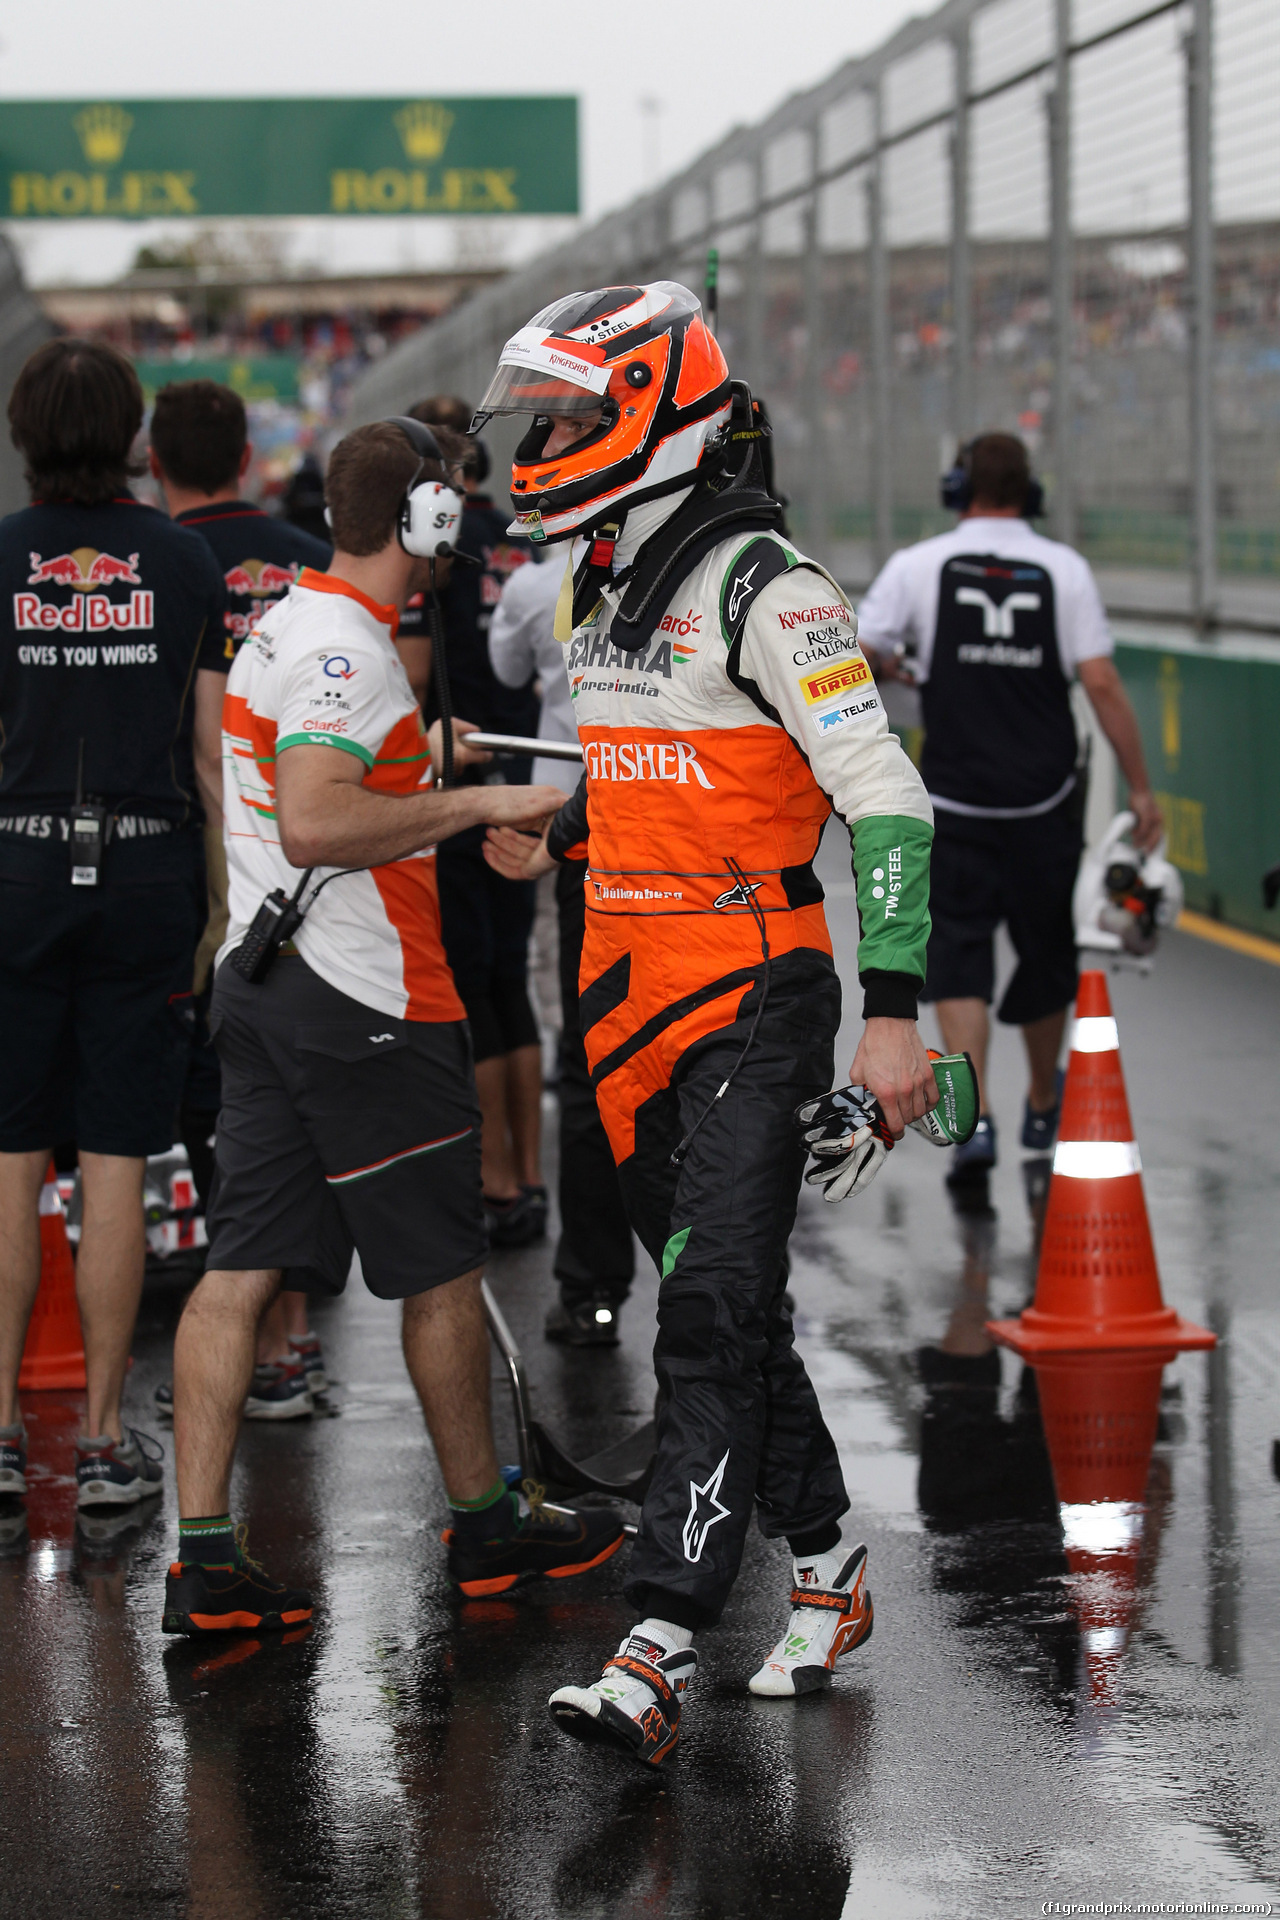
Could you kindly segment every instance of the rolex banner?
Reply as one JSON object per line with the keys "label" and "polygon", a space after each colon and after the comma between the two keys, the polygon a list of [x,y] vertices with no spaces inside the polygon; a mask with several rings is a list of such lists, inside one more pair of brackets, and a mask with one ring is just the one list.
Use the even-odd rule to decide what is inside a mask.
{"label": "rolex banner", "polygon": [[563,96],[496,98],[7,102],[0,117],[0,165],[3,169],[4,216],[12,219],[151,218],[163,216],[573,214],[578,211],[577,99]]}

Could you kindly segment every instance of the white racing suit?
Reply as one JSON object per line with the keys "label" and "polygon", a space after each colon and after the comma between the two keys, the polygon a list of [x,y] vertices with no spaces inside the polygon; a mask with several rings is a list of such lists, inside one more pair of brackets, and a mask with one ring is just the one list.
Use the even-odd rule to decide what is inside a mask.
{"label": "white racing suit", "polygon": [[[626,1591],[643,1611],[692,1626],[717,1619],[736,1573],[753,1504],[765,1533],[805,1544],[831,1534],[848,1504],[836,1453],[794,1342],[785,1296],[786,1250],[805,1159],[792,1111],[831,1087],[841,997],[812,860],[833,805],[851,829],[861,931],[859,963],[867,1013],[912,1017],[924,967],[932,812],[922,782],[889,728],[843,592],[773,532],[737,534],[719,543],[667,597],[652,635],[638,651],[624,652],[609,639],[618,596],[609,591],[573,633],[566,664],[584,755],[589,840],[581,1008],[588,1062],[633,1224],[661,1271],[655,1363],[659,1386],[657,1456]],[[552,850],[564,853],[582,830],[573,800],[553,829]],[[764,1012],[726,1095],[714,1097],[740,1059],[763,999]],[[678,1167],[670,1156],[712,1102]]]}

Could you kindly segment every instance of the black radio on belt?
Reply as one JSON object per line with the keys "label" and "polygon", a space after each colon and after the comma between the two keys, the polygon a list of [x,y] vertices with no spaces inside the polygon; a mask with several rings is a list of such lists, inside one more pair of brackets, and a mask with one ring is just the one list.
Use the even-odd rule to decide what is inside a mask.
{"label": "black radio on belt", "polygon": [[84,742],[82,737],[78,744],[77,774],[75,800],[69,814],[70,879],[73,886],[96,886],[100,885],[105,847],[109,832],[108,816],[106,807],[86,799],[83,792]]}
{"label": "black radio on belt", "polygon": [[282,945],[297,931],[306,913],[300,903],[302,893],[313,871],[307,869],[290,898],[278,887],[267,895],[250,925],[240,945],[229,957],[229,964],[247,981],[254,984],[262,983],[279,955]]}
{"label": "black radio on belt", "polygon": [[71,867],[71,884],[75,886],[96,886],[100,884],[104,852],[108,829],[108,815],[105,807],[82,801],[72,807],[69,817],[69,836]]}

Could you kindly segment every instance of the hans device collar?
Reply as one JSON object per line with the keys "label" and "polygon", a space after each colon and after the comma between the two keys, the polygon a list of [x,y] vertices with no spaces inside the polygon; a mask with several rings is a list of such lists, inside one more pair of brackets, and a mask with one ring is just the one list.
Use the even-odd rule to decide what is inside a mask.
{"label": "hans device collar", "polygon": [[[612,583],[625,589],[610,626],[610,639],[624,652],[638,652],[648,645],[670,597],[714,547],[738,532],[784,531],[784,503],[771,492],[767,418],[743,381],[733,381],[733,411],[721,437],[702,464],[711,469],[695,486],[691,495],[642,547],[629,568]],[[593,538],[574,578],[574,624],[586,618],[600,597],[600,587],[609,583],[612,539]],[[612,527],[604,531],[616,538]]]}

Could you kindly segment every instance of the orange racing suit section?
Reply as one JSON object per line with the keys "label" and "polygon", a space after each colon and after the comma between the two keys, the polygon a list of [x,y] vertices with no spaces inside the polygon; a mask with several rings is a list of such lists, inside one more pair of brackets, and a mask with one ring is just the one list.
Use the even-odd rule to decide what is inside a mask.
{"label": "orange racing suit section", "polygon": [[[738,1004],[757,976],[762,962],[761,932],[743,891],[744,883],[765,915],[772,958],[804,946],[830,954],[831,946],[812,862],[830,807],[785,731],[763,724],[728,731],[690,729],[674,739],[658,730],[582,727],[591,826],[583,971],[587,1049],[602,1117],[619,1163],[633,1151],[635,1109],[669,1080],[675,1063],[696,1038],[733,1023]],[[592,1020],[596,1008],[608,1006],[610,980],[626,987],[625,997]],[[728,866],[728,856],[741,866],[741,878]]]}
{"label": "orange racing suit section", "polygon": [[[586,765],[589,844],[586,938],[581,975],[583,1029],[601,1114],[619,1165],[635,1151],[635,1111],[665,1085],[692,1043],[731,1024],[762,968],[761,912],[772,960],[801,948],[832,954],[813,858],[833,804],[874,851],[858,876],[866,950],[869,921],[886,920],[896,966],[923,978],[931,810],[923,786],[888,727],[873,679],[856,645],[856,622],[841,592],[823,572],[769,535],[770,566],[746,565],[767,543],[730,540],[715,548],[680,587],[646,648],[627,654],[609,641],[611,594],[574,634],[567,665]],[[887,964],[863,951],[862,965]]]}

